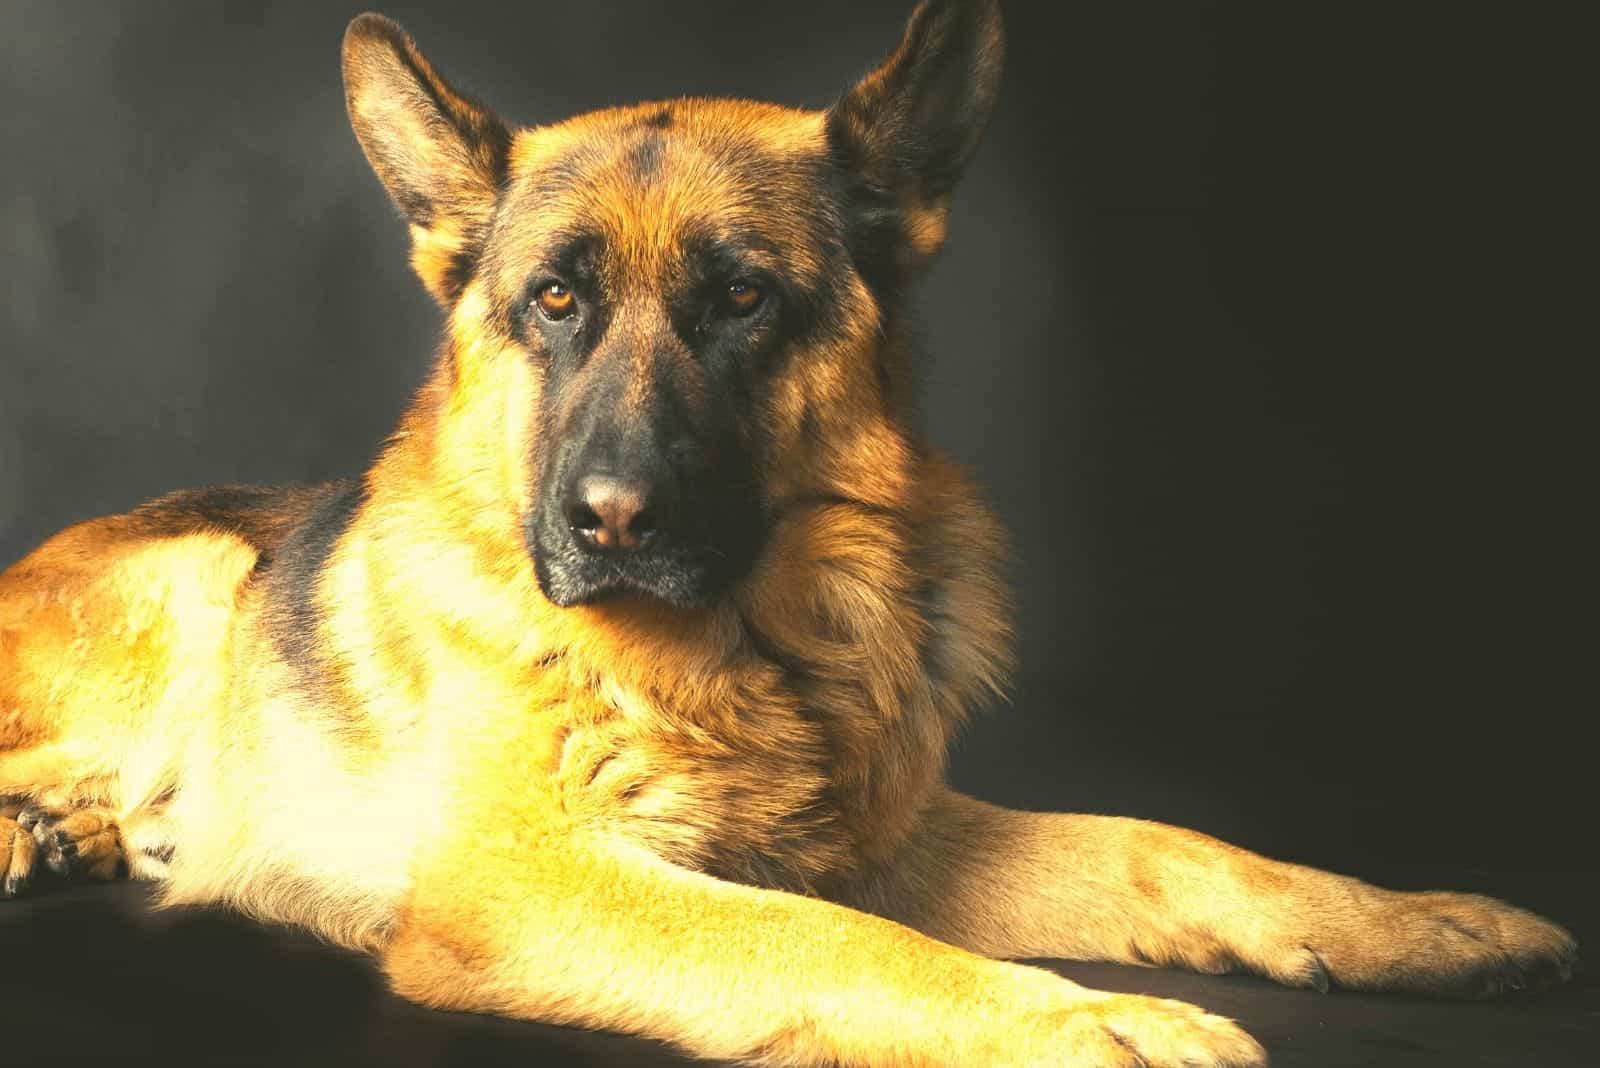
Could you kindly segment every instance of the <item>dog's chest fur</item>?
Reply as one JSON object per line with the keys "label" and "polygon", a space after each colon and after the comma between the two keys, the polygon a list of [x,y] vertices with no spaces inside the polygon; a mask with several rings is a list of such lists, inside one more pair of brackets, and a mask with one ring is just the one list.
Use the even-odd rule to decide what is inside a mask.
{"label": "dog's chest fur", "polygon": [[[326,633],[373,636],[339,651],[341,684],[363,714],[340,732],[361,737],[369,768],[390,760],[431,767],[453,793],[426,806],[491,805],[507,808],[509,822],[561,823],[563,832],[623,836],[674,862],[752,884],[821,892],[876,860],[898,840],[942,770],[949,740],[970,709],[1001,684],[1011,650],[994,523],[952,464],[932,456],[922,471],[935,507],[916,516],[892,515],[833,501],[794,507],[778,523],[765,558],[737,598],[693,615],[640,605],[546,611],[527,576],[485,575],[469,553],[418,543],[415,524],[365,521],[337,554],[326,586],[335,609]],[[392,601],[432,606],[432,613],[401,615],[384,609]],[[392,756],[372,760],[375,738]],[[428,568],[403,567],[404,560],[426,558]],[[447,760],[418,755],[443,749]]]}

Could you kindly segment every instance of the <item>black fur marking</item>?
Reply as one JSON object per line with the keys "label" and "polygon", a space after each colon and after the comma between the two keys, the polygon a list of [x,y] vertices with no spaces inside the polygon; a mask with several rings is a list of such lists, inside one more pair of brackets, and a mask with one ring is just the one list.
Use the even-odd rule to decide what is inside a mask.
{"label": "black fur marking", "polygon": [[670,128],[673,122],[673,118],[670,108],[664,107],[643,119],[642,124],[653,129],[662,130]]}
{"label": "black fur marking", "polygon": [[227,485],[174,492],[141,505],[129,514],[140,533],[152,537],[176,537],[212,529],[232,533],[258,548],[281,539],[282,510],[316,491],[307,487],[291,486],[251,486]]}
{"label": "black fur marking", "polygon": [[481,239],[475,238],[468,241],[453,253],[449,263],[442,275],[441,282],[452,300],[459,297],[473,277],[482,249]]}
{"label": "black fur marking", "polygon": [[551,268],[562,281],[577,288],[595,289],[598,285],[600,262],[603,249],[603,241],[599,235],[588,232],[576,232],[562,237],[549,258]]}
{"label": "black fur marking", "polygon": [[147,538],[180,537],[199,533],[218,532],[234,535],[255,548],[258,555],[251,574],[260,576],[272,566],[276,552],[303,516],[320,501],[327,487],[287,486],[243,486],[233,485],[179,491],[143,504],[127,516],[136,533]]}
{"label": "black fur marking", "polygon": [[652,180],[660,173],[666,152],[665,138],[656,133],[650,133],[637,139],[627,150],[625,160],[631,176],[642,184]]}
{"label": "black fur marking", "polygon": [[407,222],[428,229],[432,227],[435,217],[432,200],[422,193],[407,186],[400,186],[397,181],[391,190],[395,202]]}
{"label": "black fur marking", "polygon": [[297,671],[309,693],[323,692],[338,684],[338,672],[319,640],[323,614],[317,599],[319,581],[338,540],[347,529],[362,503],[362,490],[358,482],[346,481],[328,484],[316,506],[308,512],[278,550],[273,568],[268,577],[266,623],[272,640],[285,661]]}

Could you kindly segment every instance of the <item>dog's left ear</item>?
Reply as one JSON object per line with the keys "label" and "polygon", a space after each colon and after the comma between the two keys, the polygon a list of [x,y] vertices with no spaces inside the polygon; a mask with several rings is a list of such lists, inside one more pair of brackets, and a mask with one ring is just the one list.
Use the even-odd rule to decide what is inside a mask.
{"label": "dog's left ear", "polygon": [[356,17],[347,28],[341,53],[349,118],[368,161],[411,226],[414,267],[435,298],[448,308],[469,278],[484,239],[506,169],[511,136],[505,125],[485,106],[456,90],[437,72],[398,23],[371,12]]}
{"label": "dog's left ear", "polygon": [[879,257],[890,244],[894,266],[913,270],[927,262],[943,243],[949,197],[963,169],[973,155],[995,104],[1004,61],[1004,32],[998,0],[923,0],[911,17],[901,44],[884,64],[861,81],[827,112],[829,147],[843,170],[854,179],[855,223],[862,239],[878,246]]}

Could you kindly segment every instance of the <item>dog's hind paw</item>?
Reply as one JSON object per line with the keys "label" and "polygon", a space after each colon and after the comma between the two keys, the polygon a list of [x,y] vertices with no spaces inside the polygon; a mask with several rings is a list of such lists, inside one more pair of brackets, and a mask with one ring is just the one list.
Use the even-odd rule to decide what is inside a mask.
{"label": "dog's hind paw", "polygon": [[60,875],[71,878],[84,877],[104,881],[127,877],[129,871],[126,852],[119,827],[110,812],[102,809],[54,810],[31,806],[22,810],[16,822],[31,835],[46,866]]}
{"label": "dog's hind paw", "polygon": [[38,849],[34,838],[11,817],[0,814],[0,899],[13,898],[23,893],[31,883],[37,867]]}

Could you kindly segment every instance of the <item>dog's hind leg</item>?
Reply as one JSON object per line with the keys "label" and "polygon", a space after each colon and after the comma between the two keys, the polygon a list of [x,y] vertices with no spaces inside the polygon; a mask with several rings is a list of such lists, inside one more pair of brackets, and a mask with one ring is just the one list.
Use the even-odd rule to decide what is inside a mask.
{"label": "dog's hind leg", "polygon": [[1095,816],[1011,811],[947,790],[937,794],[897,853],[835,897],[967,948],[995,957],[1053,957],[1181,966],[1205,972],[1248,970],[1296,987],[1384,989],[1475,996],[1549,984],[1570,977],[1578,949],[1568,931],[1538,916],[1483,896],[1447,892],[1401,893],[1323,871],[1269,859],[1192,831],[1140,820]]}
{"label": "dog's hind leg", "polygon": [[67,876],[97,879],[165,874],[162,810],[185,740],[223,699],[236,601],[247,586],[259,551],[241,538],[190,518],[194,530],[169,530],[179,518],[148,507],[137,514],[86,521],[57,535],[0,576],[0,795],[15,799],[0,824],[4,852],[0,894],[11,897],[28,887],[41,865]]}
{"label": "dog's hind leg", "polygon": [[10,798],[0,804],[0,898],[15,897],[28,889],[41,869],[48,869],[69,880],[108,881],[129,877],[152,879],[164,878],[174,849],[163,809],[147,808],[122,819],[110,808],[57,806]]}
{"label": "dog's hind leg", "polygon": [[7,799],[0,802],[0,899],[13,897],[23,892],[31,881],[37,865],[37,846],[32,834],[20,826],[15,817],[20,813],[22,805]]}
{"label": "dog's hind leg", "polygon": [[38,846],[38,857],[51,870],[65,877],[106,881],[127,876],[129,869],[123,834],[112,811],[102,808],[57,810],[31,805],[22,810],[17,818],[18,825],[32,835]]}
{"label": "dog's hind leg", "polygon": [[39,871],[47,865],[37,831],[41,801],[63,811],[72,804],[73,794],[60,788],[36,785],[42,783],[81,783],[89,779],[75,769],[74,762],[60,745],[46,744],[0,752],[0,899],[16,897],[29,889]]}

